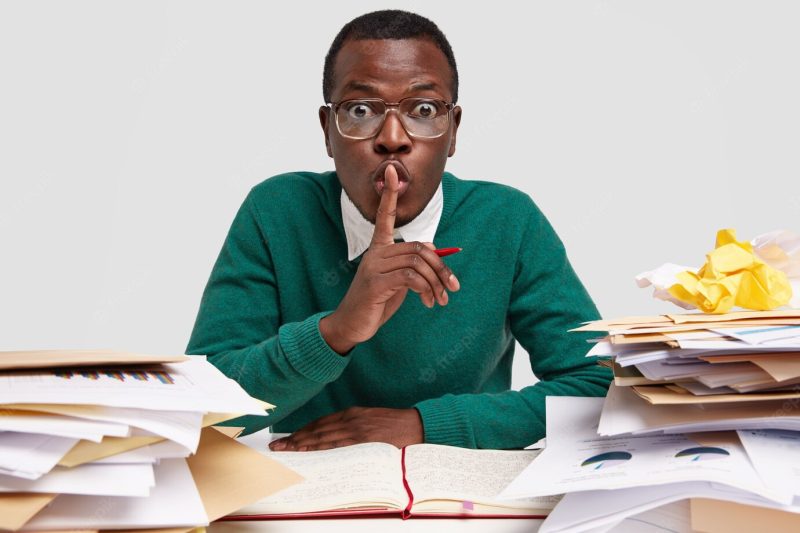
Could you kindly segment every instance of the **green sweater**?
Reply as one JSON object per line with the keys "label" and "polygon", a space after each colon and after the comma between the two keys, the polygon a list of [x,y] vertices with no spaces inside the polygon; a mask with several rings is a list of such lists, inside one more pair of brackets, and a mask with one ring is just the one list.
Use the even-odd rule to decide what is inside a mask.
{"label": "green sweater", "polygon": [[[370,339],[343,356],[331,350],[319,333],[319,320],[337,308],[356,272],[360,258],[349,262],[340,206],[341,186],[335,173],[297,172],[272,177],[253,188],[238,211],[206,287],[186,353],[209,355],[209,361],[253,396],[278,405],[267,417],[247,416],[234,421],[250,432],[272,425],[275,432],[291,432],[320,417],[353,406],[416,408],[421,415],[426,442],[474,448],[521,448],[545,436],[545,396],[550,395],[602,396],[606,393],[611,373],[586,357],[588,335],[566,332],[581,322],[599,318],[597,310],[568,262],[564,247],[542,213],[527,195],[509,186],[486,182],[461,180],[446,172],[443,176],[443,210],[434,241],[437,247],[463,247],[463,252],[444,259],[459,278],[461,290],[450,294],[448,306],[429,309],[411,291],[395,315]],[[520,391],[509,391],[515,337],[528,353],[533,371],[541,381]]]}

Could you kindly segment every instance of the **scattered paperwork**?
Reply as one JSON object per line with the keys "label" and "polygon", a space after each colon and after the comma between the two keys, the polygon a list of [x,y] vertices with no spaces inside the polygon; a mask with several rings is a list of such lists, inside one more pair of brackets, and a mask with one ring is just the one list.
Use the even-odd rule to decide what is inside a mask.
{"label": "scattered paperwork", "polygon": [[264,415],[274,406],[253,398],[200,356],[155,356],[97,350],[71,351],[56,350],[43,352],[0,352],[0,530],[22,531],[179,528],[186,532],[295,483],[297,475],[208,426],[247,414]]}
{"label": "scattered paperwork", "polygon": [[735,437],[714,446],[705,446],[683,435],[667,435],[648,437],[601,437],[596,433],[604,398],[546,397],[548,447],[500,494],[503,499],[542,496],[591,490],[627,488],[668,484],[683,481],[701,481],[718,483],[750,492],[786,504],[791,503],[794,494],[766,486],[751,465],[743,448]]}
{"label": "scattered paperwork", "polygon": [[607,331],[607,336],[595,340],[586,356],[611,357],[617,386],[632,386],[634,392],[652,404],[702,404],[789,400],[800,399],[800,329],[800,309],[738,312],[717,315],[693,314],[634,317],[589,322],[575,329],[582,331]]}
{"label": "scattered paperwork", "polygon": [[[691,519],[694,530],[714,532],[762,529],[790,530],[800,519],[800,380],[800,308],[711,314],[695,313],[626,317],[594,321],[575,329],[607,333],[592,340],[586,357],[603,357],[597,363],[613,368],[614,380],[605,399],[547,399],[547,449],[503,492],[506,497],[561,492],[567,493],[542,526],[541,533],[603,531],[633,516],[692,498]],[[721,519],[721,514],[729,511],[737,520]]]}
{"label": "scattered paperwork", "polygon": [[[500,497],[519,497],[567,490],[566,494],[539,529],[543,533],[576,533],[586,531],[604,531],[629,517],[689,498],[707,498],[751,506],[793,516],[800,511],[798,496],[800,487],[795,478],[799,472],[777,473],[777,464],[799,464],[793,435],[783,433],[755,434],[756,445],[742,446],[735,432],[651,437],[597,437],[596,431],[602,398],[547,397],[547,421],[548,447],[506,489]],[[780,448],[786,446],[793,450],[791,454],[780,453]]]}

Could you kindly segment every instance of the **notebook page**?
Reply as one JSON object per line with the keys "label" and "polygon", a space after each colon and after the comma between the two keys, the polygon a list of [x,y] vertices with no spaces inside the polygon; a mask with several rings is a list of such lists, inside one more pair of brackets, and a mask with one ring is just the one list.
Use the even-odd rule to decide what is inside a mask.
{"label": "notebook page", "polygon": [[540,452],[540,450],[506,451],[502,450],[476,450],[428,444],[410,446],[406,448],[406,477],[414,496],[414,511],[432,510],[430,506],[421,504],[427,500],[454,500],[471,504],[477,504],[530,509],[551,509],[559,499],[554,497],[530,498],[515,500],[499,500],[495,498]]}
{"label": "notebook page", "polygon": [[404,509],[408,498],[402,483],[401,451],[390,444],[380,443],[367,443],[329,450],[302,452],[261,452],[304,476],[304,481],[232,514],[276,514],[314,512],[361,507],[391,508]]}

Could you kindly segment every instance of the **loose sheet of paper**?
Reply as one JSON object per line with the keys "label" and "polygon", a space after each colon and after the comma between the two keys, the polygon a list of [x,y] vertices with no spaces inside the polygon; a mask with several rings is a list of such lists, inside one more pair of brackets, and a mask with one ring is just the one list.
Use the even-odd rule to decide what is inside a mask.
{"label": "loose sheet of paper", "polygon": [[[597,431],[604,398],[548,397],[546,405],[547,415],[547,434],[550,445],[503,492],[500,497],[513,498],[554,495],[588,490],[639,487],[687,481],[715,482],[758,494],[781,503],[790,503],[793,496],[777,489],[767,487],[757,475],[740,444],[734,443],[716,446],[702,446],[683,435],[668,435],[649,437],[599,437]],[[553,446],[554,438],[558,444]]]}
{"label": "loose sheet of paper", "polygon": [[[48,413],[66,415],[77,420],[84,419],[99,424],[104,422],[109,424],[115,422],[122,424],[126,428],[133,427],[143,429],[151,434],[163,437],[182,445],[192,452],[196,450],[199,439],[203,413],[188,411],[174,411],[113,407],[108,407],[100,405],[38,405],[32,404],[25,407]],[[113,436],[127,436],[127,432],[123,434]]]}
{"label": "loose sheet of paper", "polygon": [[726,328],[714,329],[710,330],[721,335],[735,338],[752,345],[760,345],[767,342],[780,341],[786,340],[796,342],[800,339],[800,326],[770,326],[766,327]]}
{"label": "loose sheet of paper", "polygon": [[47,474],[36,480],[28,480],[10,476],[0,476],[0,492],[22,492],[124,496],[147,496],[154,483],[153,467],[149,464],[96,465],[88,464],[69,469],[62,467],[56,467]]}
{"label": "loose sheet of paper", "polygon": [[208,521],[206,513],[189,469],[183,459],[163,460],[155,469],[155,485],[148,497],[120,497],[61,495],[23,527],[23,531],[66,530],[71,529],[112,529],[197,526],[207,525]]}
{"label": "loose sheet of paper", "polygon": [[28,371],[0,376],[0,404],[28,403],[83,404],[170,411],[207,412],[265,415],[262,404],[249,396],[235,383],[200,356],[192,356],[187,362],[168,364],[150,370],[122,369],[112,369],[104,371],[84,371],[80,369],[52,371]]}
{"label": "loose sheet of paper", "polygon": [[112,436],[123,437],[128,435],[130,427],[120,421],[95,421],[67,416],[49,415],[39,412],[5,409],[0,409],[0,431],[8,431],[59,436],[74,439],[82,439],[100,442],[104,436]]}
{"label": "loose sheet of paper", "polygon": [[737,432],[746,451],[754,467],[765,483],[770,486],[778,487],[786,492],[793,493],[796,497],[800,496],[800,432],[772,430],[745,430]]}
{"label": "loose sheet of paper", "polygon": [[551,513],[539,529],[539,533],[580,533],[611,526],[629,517],[676,502],[692,498],[709,498],[767,507],[795,512],[800,511],[800,507],[780,505],[752,494],[720,485],[704,482],[682,482],[670,484],[611,490],[598,490],[578,492],[566,494],[559,504]]}
{"label": "loose sheet of paper", "polygon": [[686,405],[652,405],[637,395],[627,387],[618,387],[612,383],[603,407],[598,432],[604,436],[615,436],[631,434],[654,434],[663,432],[674,433],[739,429],[762,429],[768,418],[771,428],[793,430],[800,430],[800,416],[791,411],[779,414],[783,402],[768,401],[732,404]]}
{"label": "loose sheet of paper", "polygon": [[19,477],[32,480],[37,479],[45,473],[49,472],[70,449],[77,444],[78,439],[35,434],[4,432],[0,441],[0,474]]}

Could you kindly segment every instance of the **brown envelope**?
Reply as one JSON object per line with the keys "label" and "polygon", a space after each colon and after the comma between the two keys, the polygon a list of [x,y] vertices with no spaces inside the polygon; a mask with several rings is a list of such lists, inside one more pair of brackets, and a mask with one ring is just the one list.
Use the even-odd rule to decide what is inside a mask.
{"label": "brown envelope", "polygon": [[45,350],[43,351],[12,351],[0,352],[0,370],[46,368],[76,366],[120,365],[170,363],[185,361],[190,357],[183,355],[149,355],[107,350]]}
{"label": "brown envelope", "polygon": [[666,343],[673,342],[673,339],[666,335],[661,333],[656,333],[650,334],[644,333],[646,334],[626,334],[612,335],[607,337],[612,344],[619,345],[649,343]]}
{"label": "brown envelope", "polygon": [[691,526],[693,531],[705,533],[740,533],[767,532],[785,532],[800,531],[800,514],[724,501],[697,498],[690,500]]}
{"label": "brown envelope", "polygon": [[[210,522],[216,520],[241,508],[256,502],[303,480],[302,476],[290,469],[241,443],[225,435],[227,428],[221,431],[209,427],[203,429],[197,453],[186,460],[191,472]],[[159,528],[126,530],[125,533],[188,533],[200,528]]]}
{"label": "brown envelope", "polygon": [[678,393],[663,386],[632,386],[632,391],[653,405],[704,404],[745,403],[779,400],[787,400],[800,398],[800,392],[751,393],[747,394],[725,394],[701,396]]}
{"label": "brown envelope", "polygon": [[699,323],[723,321],[730,321],[752,319],[787,318],[800,318],[800,309],[791,309],[787,310],[759,311],[746,311],[718,314],[704,314],[700,313],[682,314],[668,314],[666,316],[677,324],[688,323]]}
{"label": "brown envelope", "polygon": [[685,434],[685,436],[702,446],[706,446],[710,447],[714,446],[735,445],[742,445],[738,435],[735,431],[717,431],[715,432],[698,432]]}
{"label": "brown envelope", "polygon": [[20,528],[32,518],[37,513],[52,501],[57,496],[53,494],[11,493],[0,494],[0,530],[9,530],[14,531]]}
{"label": "brown envelope", "polygon": [[299,474],[253,449],[226,436],[220,432],[210,428],[204,428],[197,454],[186,459],[196,484],[210,521],[215,520],[304,480]]}

